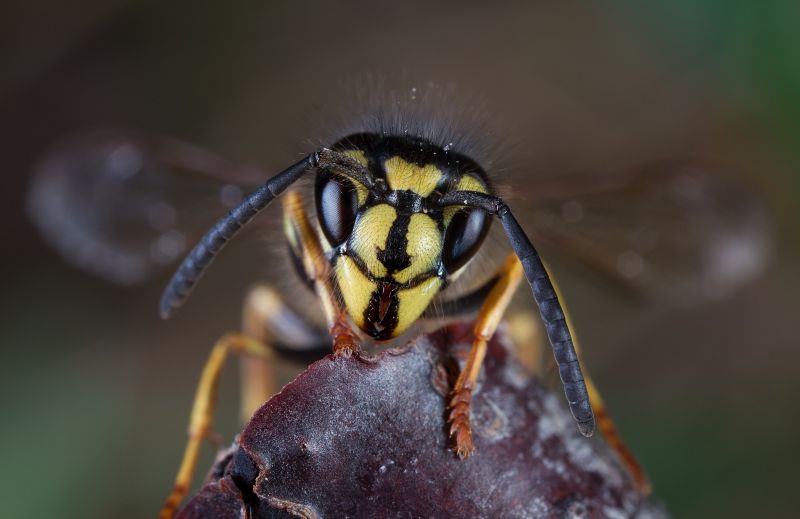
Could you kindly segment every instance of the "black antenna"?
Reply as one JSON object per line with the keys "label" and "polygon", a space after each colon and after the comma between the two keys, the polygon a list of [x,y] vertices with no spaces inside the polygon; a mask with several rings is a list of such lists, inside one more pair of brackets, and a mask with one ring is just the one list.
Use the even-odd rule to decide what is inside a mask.
{"label": "black antenna", "polygon": [[300,161],[274,176],[249,195],[211,228],[183,261],[166,288],[160,302],[160,314],[163,319],[169,318],[173,311],[182,305],[199,279],[215,257],[232,237],[257,214],[305,173],[317,167],[320,162],[320,155],[328,150],[324,150],[310,154]]}
{"label": "black antenna", "polygon": [[548,274],[536,250],[504,201],[498,197],[478,192],[466,191],[456,191],[444,195],[439,201],[439,205],[444,206],[460,205],[482,209],[499,218],[513,250],[521,262],[527,279],[539,308],[554,354],[569,407],[581,433],[585,436],[591,436],[595,428],[595,420],[580,365],[565,318],[562,308]]}
{"label": "black antenna", "polygon": [[305,173],[318,167],[331,169],[363,184],[369,189],[373,189],[374,181],[368,169],[349,156],[329,149],[323,148],[275,175],[247,197],[211,228],[183,261],[163,293],[160,303],[160,314],[163,319],[169,318],[173,311],[182,305],[205,270],[229,240],[237,234],[240,229]]}

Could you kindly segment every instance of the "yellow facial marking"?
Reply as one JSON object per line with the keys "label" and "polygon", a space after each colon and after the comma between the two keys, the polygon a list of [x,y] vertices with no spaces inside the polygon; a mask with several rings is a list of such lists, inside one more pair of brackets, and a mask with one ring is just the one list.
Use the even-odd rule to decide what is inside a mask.
{"label": "yellow facial marking", "polygon": [[399,291],[397,295],[399,300],[398,317],[397,325],[394,331],[394,335],[399,335],[410,327],[419,317],[429,305],[432,299],[438,292],[441,287],[442,281],[437,277],[433,277],[413,288]]}
{"label": "yellow facial marking", "polygon": [[373,291],[376,287],[358,268],[356,264],[351,259],[346,256],[339,256],[335,266],[335,272],[337,280],[345,305],[347,312],[354,321],[356,325],[363,328],[364,324],[364,313],[369,303]]}
{"label": "yellow facial marking", "polygon": [[342,153],[358,162],[363,166],[366,167],[368,166],[368,161],[363,150],[347,150]]}
{"label": "yellow facial marking", "polygon": [[385,161],[384,166],[389,187],[394,190],[410,190],[421,196],[425,197],[432,193],[436,187],[442,176],[442,172],[435,166],[430,164],[420,167],[415,164],[410,163],[397,156]]}
{"label": "yellow facial marking", "polygon": [[[463,175],[460,179],[456,187],[456,190],[461,191],[474,191],[484,193],[489,193],[484,183],[477,178],[471,175]],[[443,219],[445,227],[447,227],[456,213],[465,208],[457,206],[448,206],[443,211]]]}
{"label": "yellow facial marking", "polygon": [[395,209],[387,204],[380,204],[367,209],[361,217],[357,220],[353,231],[352,250],[365,264],[370,273],[377,277],[383,277],[387,275],[386,267],[378,259],[377,252],[386,248],[387,239],[392,226],[397,216]]}
{"label": "yellow facial marking", "polygon": [[449,206],[445,207],[442,213],[443,217],[443,221],[446,229],[449,225],[452,219],[459,211],[463,209],[463,207],[455,206]]}
{"label": "yellow facial marking", "polygon": [[456,189],[460,191],[474,191],[484,193],[488,192],[487,191],[485,184],[477,178],[471,175],[463,175],[459,181],[457,185]]}
{"label": "yellow facial marking", "polygon": [[[346,155],[355,160],[364,167],[368,167],[368,161],[363,151],[359,150],[349,150],[342,152]],[[358,200],[358,205],[361,206],[365,203],[368,195],[368,189],[359,182],[352,180],[352,183],[355,187]]]}
{"label": "yellow facial marking", "polygon": [[405,283],[417,276],[435,268],[439,261],[442,245],[442,239],[438,227],[433,219],[423,213],[416,213],[411,215],[408,227],[406,251],[411,260],[411,265],[393,275],[394,279],[400,283]]}

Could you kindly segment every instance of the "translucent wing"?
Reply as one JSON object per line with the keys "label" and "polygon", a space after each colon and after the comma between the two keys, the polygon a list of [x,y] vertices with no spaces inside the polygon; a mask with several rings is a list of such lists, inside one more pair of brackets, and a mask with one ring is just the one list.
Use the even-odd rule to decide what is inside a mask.
{"label": "translucent wing", "polygon": [[266,177],[259,169],[243,167],[193,145],[170,138],[131,131],[94,131],[71,137],[59,143],[43,158],[35,170],[27,201],[29,215],[46,240],[73,264],[118,284],[134,284],[181,259],[188,249],[228,208],[238,203],[244,191]]}
{"label": "translucent wing", "polygon": [[752,188],[730,176],[723,175],[710,166],[683,160],[651,165],[623,175],[574,176],[537,186],[534,216],[535,235],[539,243],[546,244],[633,288],[685,301],[723,297],[758,275],[764,268],[770,255],[771,235],[767,209]]}

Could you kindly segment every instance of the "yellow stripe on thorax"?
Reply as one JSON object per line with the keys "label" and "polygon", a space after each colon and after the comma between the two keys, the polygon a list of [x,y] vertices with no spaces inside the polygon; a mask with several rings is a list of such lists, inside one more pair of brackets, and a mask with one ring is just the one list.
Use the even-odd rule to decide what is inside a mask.
{"label": "yellow stripe on thorax", "polygon": [[443,175],[441,170],[434,165],[430,164],[421,167],[403,160],[400,156],[396,156],[385,161],[384,166],[386,173],[387,182],[392,190],[411,190],[424,198],[433,192]]}

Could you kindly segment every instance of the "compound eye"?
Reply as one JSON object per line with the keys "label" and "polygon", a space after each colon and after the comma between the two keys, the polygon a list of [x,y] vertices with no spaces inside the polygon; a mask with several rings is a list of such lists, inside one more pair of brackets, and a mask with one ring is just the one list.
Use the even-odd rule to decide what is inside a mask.
{"label": "compound eye", "polygon": [[491,222],[483,209],[466,209],[456,212],[446,230],[443,248],[443,263],[447,272],[452,274],[465,265],[472,256],[477,252],[489,229]]}
{"label": "compound eye", "polygon": [[326,172],[319,176],[316,183],[316,200],[317,212],[322,230],[328,241],[333,247],[346,241],[352,230],[358,208],[358,198],[356,189],[351,181],[340,175],[331,174]]}

